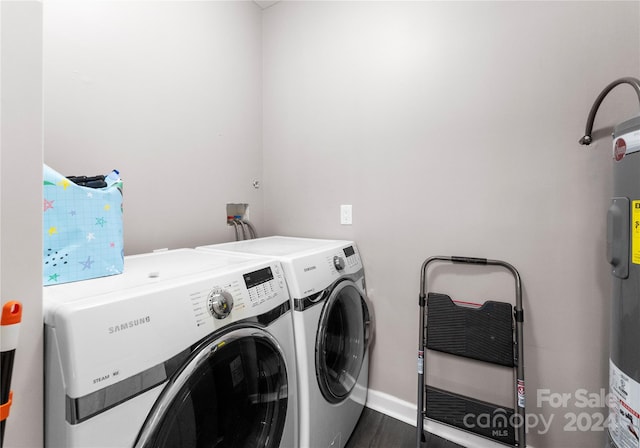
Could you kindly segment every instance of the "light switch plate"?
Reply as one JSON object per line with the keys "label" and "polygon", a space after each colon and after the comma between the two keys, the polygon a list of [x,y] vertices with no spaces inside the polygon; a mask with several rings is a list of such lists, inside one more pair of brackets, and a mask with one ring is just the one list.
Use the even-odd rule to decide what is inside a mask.
{"label": "light switch plate", "polygon": [[341,205],[340,208],[340,223],[343,225],[351,225],[352,223],[352,205]]}

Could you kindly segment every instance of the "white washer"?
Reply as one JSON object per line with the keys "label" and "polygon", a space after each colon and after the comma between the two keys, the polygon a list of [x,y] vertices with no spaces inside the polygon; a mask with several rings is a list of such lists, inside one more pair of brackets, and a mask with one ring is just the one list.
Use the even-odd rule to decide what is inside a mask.
{"label": "white washer", "polygon": [[371,326],[370,307],[366,296],[364,270],[357,248],[354,242],[284,237],[269,237],[202,247],[198,250],[230,251],[277,257],[282,263],[294,309],[293,316],[297,359],[300,420],[300,448],[343,447],[353,432],[366,401],[368,382],[368,346]]}
{"label": "white washer", "polygon": [[278,260],[237,254],[204,253],[191,248],[125,257],[125,269],[122,275],[48,287],[44,289],[45,329],[45,436],[46,446],[54,448],[119,447],[297,447],[297,400],[295,358],[290,299]]}

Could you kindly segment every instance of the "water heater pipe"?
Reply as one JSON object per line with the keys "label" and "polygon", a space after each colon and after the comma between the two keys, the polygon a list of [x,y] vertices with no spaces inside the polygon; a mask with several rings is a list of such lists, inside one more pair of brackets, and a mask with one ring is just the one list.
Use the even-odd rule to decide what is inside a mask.
{"label": "water heater pipe", "polygon": [[593,142],[592,133],[596,114],[601,104],[604,99],[612,89],[621,84],[630,84],[634,88],[640,104],[640,80],[632,77],[625,77],[616,80],[606,86],[596,99],[589,113],[589,114],[585,130],[585,135],[578,141],[582,145],[589,145]]}

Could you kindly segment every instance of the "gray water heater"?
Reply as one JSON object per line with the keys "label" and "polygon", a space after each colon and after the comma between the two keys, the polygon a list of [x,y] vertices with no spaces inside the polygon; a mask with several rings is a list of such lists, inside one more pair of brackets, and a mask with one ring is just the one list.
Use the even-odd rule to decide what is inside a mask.
{"label": "gray water heater", "polygon": [[612,268],[613,283],[612,294],[609,370],[610,415],[608,428],[611,445],[618,448],[640,447],[640,116],[616,126],[613,138],[614,180],[614,193],[608,213],[607,240],[607,256]]}
{"label": "gray water heater", "polygon": [[[609,368],[609,411],[607,448],[640,448],[640,115],[621,123],[614,128],[612,154],[614,189],[607,217],[607,242],[606,255],[611,266],[612,286]],[[579,143],[588,145],[592,141],[591,132],[598,107],[610,90],[620,84],[628,84],[633,87],[640,102],[640,81],[634,78],[622,78],[612,83],[603,90],[591,109],[585,134]]]}

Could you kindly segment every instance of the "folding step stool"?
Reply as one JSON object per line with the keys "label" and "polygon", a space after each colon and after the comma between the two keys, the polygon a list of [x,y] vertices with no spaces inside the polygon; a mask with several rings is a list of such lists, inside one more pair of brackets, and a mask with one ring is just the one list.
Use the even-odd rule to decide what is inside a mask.
{"label": "folding step stool", "polygon": [[[424,431],[424,417],[471,433],[491,439],[513,447],[526,448],[525,404],[523,346],[523,315],[521,282],[519,273],[511,264],[502,261],[479,258],[435,256],[427,259],[422,266],[419,302],[420,310],[420,331],[418,353],[418,383],[417,448],[464,448],[454,443]],[[477,360],[513,369],[514,373],[514,408],[509,408],[433,387],[425,383],[424,363],[426,350],[433,350],[453,355]],[[434,262],[447,262],[451,263],[502,267],[511,272],[515,279],[515,305],[506,302],[488,301],[478,308],[457,305],[448,295],[427,292],[427,268]],[[481,415],[490,416],[488,427],[471,426],[466,423],[466,418]]]}

